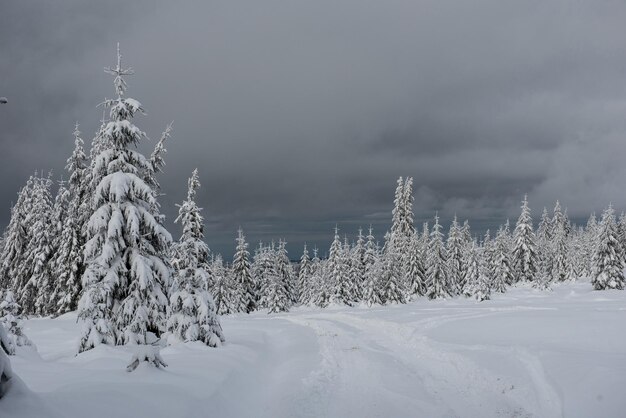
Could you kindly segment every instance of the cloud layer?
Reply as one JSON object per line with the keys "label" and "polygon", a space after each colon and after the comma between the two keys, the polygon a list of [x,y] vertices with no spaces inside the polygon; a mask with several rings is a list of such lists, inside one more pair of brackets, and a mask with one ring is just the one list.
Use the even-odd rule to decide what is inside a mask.
{"label": "cloud layer", "polygon": [[482,230],[517,216],[520,198],[527,192],[537,219],[542,207],[559,198],[574,219],[580,219],[612,202],[619,210],[626,206],[624,154],[626,146],[626,5],[621,2],[580,2],[424,1],[376,1],[360,0],[199,2],[116,2],[84,5],[76,0],[53,4],[42,1],[4,3],[0,19],[0,95],[7,96],[11,104],[0,107],[0,143],[2,147],[0,201],[4,203],[0,224],[8,222],[8,208],[21,184],[32,171],[53,169],[59,175],[72,146],[71,131],[77,119],[88,142],[102,117],[95,105],[114,94],[111,79],[101,69],[113,63],[115,42],[120,41],[125,60],[138,74],[128,78],[129,95],[143,102],[149,114],[135,122],[155,140],[168,122],[175,120],[163,181],[163,209],[171,220],[184,195],[187,175],[197,166],[203,183],[199,198],[207,219],[207,240],[212,248],[230,255],[237,226],[242,225],[252,241],[286,237],[293,256],[306,239],[325,248],[335,222],[349,235],[372,222],[381,236],[389,220],[396,177],[413,175],[416,189],[416,217],[420,223],[438,211],[444,219],[457,214]]}

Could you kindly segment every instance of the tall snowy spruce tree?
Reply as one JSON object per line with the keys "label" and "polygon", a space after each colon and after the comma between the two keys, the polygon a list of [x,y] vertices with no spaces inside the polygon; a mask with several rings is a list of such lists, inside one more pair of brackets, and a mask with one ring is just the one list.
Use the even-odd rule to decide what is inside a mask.
{"label": "tall snowy spruce tree", "polygon": [[[404,287],[403,273],[406,278],[406,272],[404,269],[405,264],[403,262],[404,259],[402,251],[408,251],[407,245],[409,241],[403,234],[401,239],[394,239],[394,234],[390,233],[385,236],[386,240],[381,258],[380,283],[380,295],[383,303],[405,303],[405,299],[406,291]],[[402,249],[396,247],[396,245],[402,245]]]}
{"label": "tall snowy spruce tree", "polygon": [[623,252],[624,251],[619,240],[617,228],[613,209],[610,205],[603,214],[596,241],[596,246],[593,257],[592,284],[595,290],[614,289],[624,289],[626,282],[624,275]]}
{"label": "tall snowy spruce tree", "polygon": [[412,192],[413,180],[410,176],[405,179],[399,177],[397,181],[397,186],[394,199],[394,207],[392,211],[392,224],[389,232],[389,236],[385,245],[386,248],[393,248],[399,260],[391,262],[398,271],[394,274],[398,274],[403,286],[409,284],[407,279],[411,240],[415,231],[413,223],[413,197]]}
{"label": "tall snowy spruce tree", "polygon": [[54,294],[54,304],[53,308],[57,314],[62,314],[76,309],[82,288],[81,279],[84,269],[84,263],[83,259],[85,218],[87,195],[89,191],[86,174],[88,168],[86,156],[84,152],[83,141],[77,124],[73,133],[75,146],[72,154],[67,161],[66,169],[69,173],[68,194],[70,199],[59,242],[59,246],[55,257],[54,272],[56,279]]}
{"label": "tall snowy spruce tree", "polygon": [[381,267],[379,261],[379,256],[374,237],[371,225],[366,240],[366,244],[364,256],[365,272],[364,283],[364,290],[363,301],[370,306],[374,304],[382,304],[383,299],[381,294],[380,277]]}
{"label": "tall snowy spruce tree", "polygon": [[92,182],[98,182],[93,192],[93,212],[87,226],[88,238],[85,248],[86,270],[82,278],[84,291],[78,306],[78,317],[84,321],[84,329],[80,340],[79,353],[103,343],[111,344],[146,343],[149,331],[159,337],[165,328],[167,299],[165,292],[170,280],[170,268],[167,256],[171,236],[161,223],[161,219],[155,212],[156,203],[155,190],[146,183],[145,179],[152,169],[150,161],[134,148],[147,136],[131,122],[136,113],[143,113],[143,108],[137,100],[125,97],[126,83],[123,76],[133,74],[132,69],[123,69],[118,45],[117,66],[104,70],[113,75],[117,98],[103,103],[109,110],[110,119],[101,130],[100,149],[93,165]]}
{"label": "tall snowy spruce tree", "polygon": [[537,252],[537,271],[534,286],[540,289],[546,289],[551,279],[552,274],[554,250],[553,241],[553,234],[554,228],[553,221],[550,217],[547,208],[544,207],[535,235],[535,239]]}
{"label": "tall snowy spruce tree", "polygon": [[306,242],[303,249],[303,253],[300,259],[298,271],[298,279],[299,299],[299,303],[303,305],[307,305],[311,299],[311,284],[312,268],[311,261],[307,247]]}
{"label": "tall snowy spruce tree", "polygon": [[569,279],[573,281],[585,277],[589,277],[586,274],[586,258],[584,241],[585,235],[584,228],[580,226],[572,229],[570,244],[569,248],[571,253],[569,257],[569,271],[568,275]]}
{"label": "tall snowy spruce tree", "polygon": [[513,282],[514,278],[510,262],[510,252],[508,244],[508,225],[500,228],[496,236],[493,248],[492,256],[491,260],[493,264],[492,268],[493,274],[493,279],[491,285],[493,291],[502,293],[506,291],[506,285]]}
{"label": "tall snowy spruce tree", "polygon": [[197,170],[194,170],[191,177],[188,181],[188,191],[187,198],[179,207],[179,212],[176,222],[181,224],[183,232],[179,241],[173,246],[172,255],[173,278],[172,291],[169,301],[167,328],[168,332],[177,340],[185,342],[194,341],[201,341],[210,347],[215,347],[225,340],[224,336],[216,311],[214,300],[208,290],[209,270],[208,264],[209,248],[203,240],[204,236],[203,218],[195,201],[196,192],[200,185]]}
{"label": "tall snowy spruce tree", "polygon": [[214,258],[211,264],[211,272],[212,280],[211,292],[214,298],[216,310],[217,314],[221,315],[230,314],[235,312],[238,304],[238,293],[230,270],[223,262],[222,256],[218,254]]}
{"label": "tall snowy spruce tree", "polygon": [[284,283],[274,269],[267,271],[267,278],[266,278],[268,287],[267,294],[267,302],[268,314],[272,313],[285,312],[289,311],[289,298],[285,290]]}
{"label": "tall snowy spruce tree", "polygon": [[598,225],[595,213],[592,213],[588,219],[585,230],[584,236],[582,240],[582,245],[583,249],[582,254],[584,258],[583,263],[584,268],[583,271],[583,277],[592,277],[594,268],[593,258],[597,247],[599,232],[599,225]]}
{"label": "tall snowy spruce tree", "polygon": [[269,286],[269,282],[268,278],[271,274],[275,275],[274,259],[269,247],[268,247],[260,243],[256,250],[251,268],[254,281],[256,285],[257,305],[258,308],[263,308],[267,307],[267,301]]}
{"label": "tall snowy spruce tree", "polygon": [[383,255],[381,261],[382,263],[380,273],[380,295],[383,303],[406,303],[405,296],[406,292],[403,285],[403,281],[401,277],[401,261],[402,259],[398,251],[392,248],[389,248]]}
{"label": "tall snowy spruce tree", "polygon": [[422,250],[420,239],[416,233],[414,233],[410,241],[407,265],[407,281],[406,290],[408,293],[409,298],[412,297],[422,296],[426,294],[426,273],[424,261],[424,254]]}
{"label": "tall snowy spruce tree", "polygon": [[288,311],[291,304],[287,286],[285,280],[285,270],[284,256],[280,254],[280,243],[278,251],[275,247],[274,242],[267,250],[267,264],[264,270],[265,295],[266,305],[268,309],[268,314]]}
{"label": "tall snowy spruce tree", "polygon": [[439,222],[439,217],[435,215],[435,222],[432,230],[430,234],[430,238],[428,247],[426,263],[427,279],[427,296],[431,299],[448,298],[451,294],[449,287],[450,282],[448,278],[447,263],[447,255],[443,240],[443,236]]}
{"label": "tall snowy spruce tree", "polygon": [[564,212],[562,212],[559,201],[557,200],[554,210],[552,221],[552,229],[551,233],[553,244],[553,250],[551,272],[551,280],[556,281],[564,281],[569,279],[570,267],[570,260],[569,235],[571,227]]}
{"label": "tall snowy spruce tree", "polygon": [[522,211],[516,225],[514,233],[514,245],[512,258],[516,281],[525,281],[532,282],[536,278],[538,266],[538,257],[535,234],[534,235],[532,220],[528,203],[527,196],[525,196],[521,207]]}
{"label": "tall snowy spruce tree", "polygon": [[544,207],[542,212],[541,219],[538,225],[536,233],[536,239],[540,245],[545,242],[549,242],[552,237],[552,221],[549,216],[548,211],[546,207]]}
{"label": "tall snowy spruce tree", "polygon": [[545,245],[541,252],[537,255],[538,263],[537,273],[532,283],[533,288],[540,290],[551,290],[552,274],[553,276],[552,270],[554,265],[553,260],[555,247],[552,241],[548,241]]}
{"label": "tall snowy spruce tree", "polygon": [[321,260],[318,256],[318,249],[314,248],[312,261],[311,262],[311,288],[309,294],[309,303],[322,308],[328,306],[330,300],[329,291],[327,284],[325,281],[326,275],[325,271],[326,267],[326,263]]}
{"label": "tall snowy spruce tree", "polygon": [[287,241],[280,239],[277,251],[274,253],[275,259],[276,272],[279,276],[284,287],[288,302],[288,307],[297,302],[298,297],[295,284],[294,283],[294,273],[288,254],[286,247]]}
{"label": "tall snowy spruce tree", "polygon": [[[619,217],[617,221],[617,229],[620,242],[622,246],[622,248],[626,248],[626,213],[622,212]],[[624,261],[626,265],[626,251],[624,251]]]}
{"label": "tall snowy spruce tree", "polygon": [[489,281],[486,273],[487,265],[484,255],[473,241],[467,251],[467,268],[465,274],[464,286],[461,292],[468,297],[474,297],[477,301],[482,301],[490,299],[490,290]]}
{"label": "tall snowy spruce tree", "polygon": [[31,175],[24,187],[20,189],[16,203],[12,206],[10,220],[4,235],[4,240],[2,250],[0,254],[0,288],[12,288],[17,294],[28,278],[20,276],[20,269],[24,265],[26,256],[26,250],[29,243],[29,225],[32,221],[31,213],[32,211],[32,200],[35,177]]}
{"label": "tall snowy spruce tree", "polygon": [[248,245],[243,234],[243,230],[239,227],[238,232],[238,236],[236,240],[237,244],[232,266],[237,292],[237,302],[236,311],[250,313],[256,309],[256,303],[255,286],[250,269],[249,253],[247,249]]}
{"label": "tall snowy spruce tree", "polygon": [[465,267],[463,257],[464,249],[464,242],[461,228],[455,215],[450,227],[446,245],[447,245],[447,265],[449,285],[448,286],[452,294],[459,294],[464,285]]}
{"label": "tall snowy spruce tree", "polygon": [[335,226],[334,234],[334,238],[329,251],[329,257],[327,261],[326,276],[325,280],[330,286],[330,302],[338,304],[353,305],[353,289],[349,274],[349,267],[347,264],[346,254],[338,233],[338,228]]}
{"label": "tall snowy spruce tree", "polygon": [[46,313],[48,304],[48,299],[53,289],[53,279],[50,262],[54,237],[55,228],[51,227],[52,221],[52,202],[51,189],[52,181],[49,174],[48,178],[38,178],[34,184],[32,206],[30,214],[32,220],[29,225],[28,235],[30,239],[26,249],[26,256],[24,264],[19,269],[19,275],[24,281],[24,285],[19,288],[18,301],[24,313],[42,315]]}
{"label": "tall snowy spruce tree", "polygon": [[401,240],[402,238],[405,220],[405,209],[404,200],[405,196],[404,191],[404,181],[402,176],[397,179],[397,185],[394,196],[394,207],[392,211],[392,223],[390,232],[392,240]]}
{"label": "tall snowy spruce tree", "polygon": [[350,253],[350,279],[353,283],[354,297],[354,301],[360,301],[363,297],[365,278],[365,264],[364,260],[365,254],[365,238],[361,227],[359,229],[356,242]]}
{"label": "tall snowy spruce tree", "polygon": [[49,260],[50,265],[49,269],[54,280],[51,284],[47,298],[45,310],[45,314],[56,314],[56,306],[58,301],[59,295],[56,293],[59,287],[58,280],[59,275],[57,273],[59,269],[57,255],[61,252],[64,245],[63,238],[63,231],[66,220],[69,215],[70,194],[65,181],[60,180],[52,212],[50,228],[52,232],[51,256]]}

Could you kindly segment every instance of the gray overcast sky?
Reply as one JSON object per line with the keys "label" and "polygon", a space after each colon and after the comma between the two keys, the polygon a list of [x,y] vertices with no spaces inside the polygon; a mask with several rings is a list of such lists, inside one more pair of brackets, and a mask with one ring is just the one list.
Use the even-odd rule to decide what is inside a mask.
{"label": "gray overcast sky", "polygon": [[0,106],[0,156],[0,225],[6,225],[16,192],[32,171],[54,169],[58,177],[71,150],[73,122],[79,121],[88,144],[102,115],[96,105],[114,93],[111,77],[102,68],[114,64],[115,42],[120,41],[125,61],[137,74],[128,78],[128,95],[141,101],[149,113],[135,121],[152,139],[148,152],[168,122],[175,121],[165,174],[160,177],[165,194],[161,204],[170,221],[185,193],[187,176],[198,166],[203,186],[198,197],[207,221],[207,241],[212,248],[230,257],[237,228],[241,224],[253,245],[260,239],[287,238],[292,257],[298,257],[305,239],[326,249],[336,221],[344,233],[353,234],[360,225],[373,224],[380,238],[389,221],[396,177],[408,175],[415,177],[415,213],[419,222],[438,212],[447,222],[454,212],[480,230],[518,216],[520,198],[527,192],[537,221],[542,207],[560,199],[572,218],[583,218],[613,202],[619,211],[626,206],[624,153],[626,140],[626,3],[622,1],[547,1],[457,0],[177,1],[100,2],[35,0],[2,2],[0,6],[0,96],[8,96],[10,104]]}

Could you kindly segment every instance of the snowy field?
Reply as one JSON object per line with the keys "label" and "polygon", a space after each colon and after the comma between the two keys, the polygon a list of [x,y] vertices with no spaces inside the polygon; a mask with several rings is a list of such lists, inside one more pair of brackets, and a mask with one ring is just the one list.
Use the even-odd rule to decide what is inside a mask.
{"label": "snowy field", "polygon": [[131,357],[127,347],[100,347],[75,357],[79,333],[74,313],[55,319],[34,319],[25,322],[25,331],[38,347],[37,353],[23,347],[12,360],[14,370],[34,393],[21,391],[0,402],[0,417],[81,417],[99,418],[122,417],[381,417],[626,417],[626,293],[622,291],[593,291],[588,283],[558,285],[553,292],[541,292],[519,287],[482,304],[466,299],[443,301],[420,300],[409,304],[370,308],[295,309],[292,313],[271,315],[259,313],[221,318],[228,344],[215,350],[196,343],[165,348],[161,352],[169,367],[161,371],[144,365],[131,374],[124,370]]}

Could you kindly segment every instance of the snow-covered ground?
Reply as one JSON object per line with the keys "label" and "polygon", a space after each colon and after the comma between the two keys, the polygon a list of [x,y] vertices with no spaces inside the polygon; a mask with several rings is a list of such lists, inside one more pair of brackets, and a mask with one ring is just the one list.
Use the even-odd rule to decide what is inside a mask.
{"label": "snow-covered ground", "polygon": [[295,309],[292,313],[271,315],[260,313],[222,318],[228,343],[217,350],[194,344],[167,347],[161,354],[170,367],[160,370],[143,365],[131,374],[124,370],[132,355],[125,347],[100,347],[75,357],[79,331],[73,313],[56,319],[37,319],[26,321],[25,331],[38,347],[38,353],[22,348],[12,360],[13,369],[34,393],[18,390],[0,403],[0,417],[109,417],[431,417],[625,417],[626,409],[626,291],[593,291],[588,283],[558,285],[552,293],[519,287],[482,304],[466,299],[442,301],[419,300],[409,304],[370,308]]}

